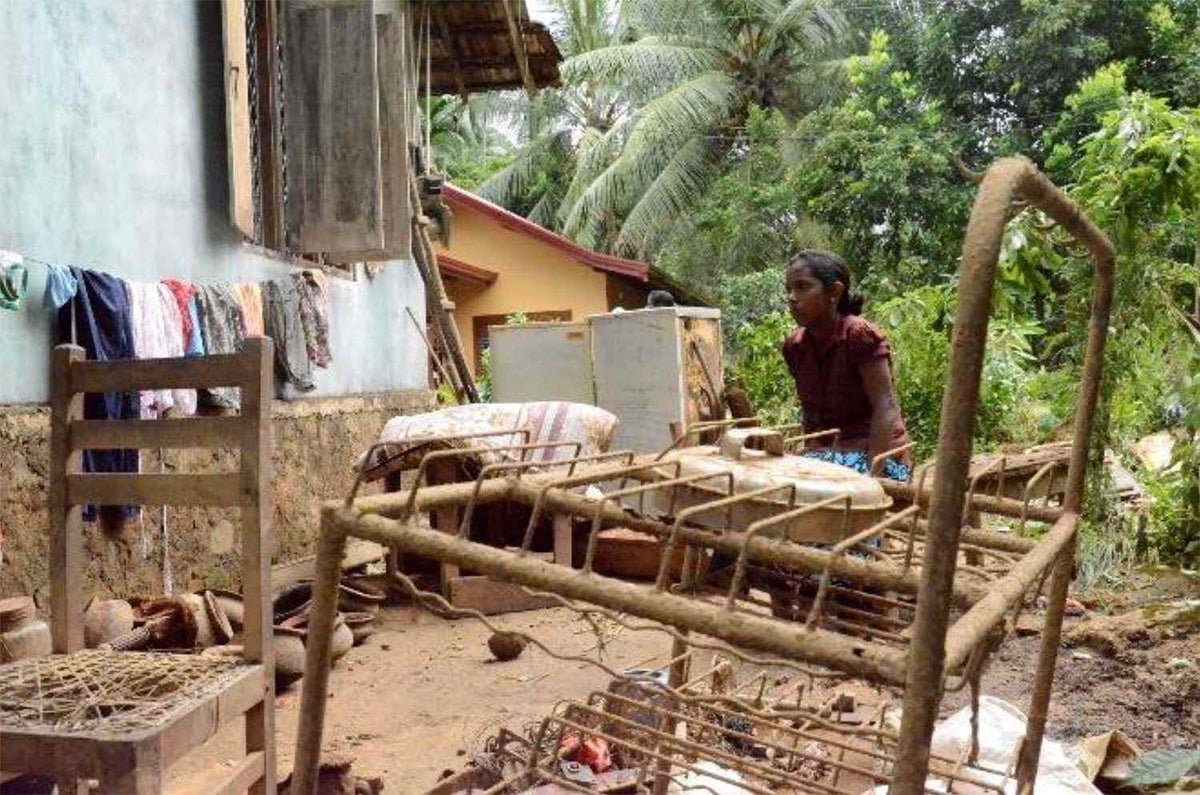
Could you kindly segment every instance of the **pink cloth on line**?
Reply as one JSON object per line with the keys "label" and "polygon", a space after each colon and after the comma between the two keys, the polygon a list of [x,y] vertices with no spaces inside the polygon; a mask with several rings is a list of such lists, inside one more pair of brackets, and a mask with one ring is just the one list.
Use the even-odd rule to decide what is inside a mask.
{"label": "pink cloth on line", "polygon": [[191,338],[193,329],[188,307],[190,302],[195,295],[196,289],[191,283],[173,278],[160,280],[172,292],[180,311],[183,335],[185,341]]}
{"label": "pink cloth on line", "polygon": [[[181,314],[176,295],[165,283],[125,282],[130,306],[130,318],[134,352],[137,359],[183,357],[185,349]],[[141,390],[139,413],[142,419],[155,419],[173,408],[184,414],[194,414],[196,410],[196,391],[181,389]]]}

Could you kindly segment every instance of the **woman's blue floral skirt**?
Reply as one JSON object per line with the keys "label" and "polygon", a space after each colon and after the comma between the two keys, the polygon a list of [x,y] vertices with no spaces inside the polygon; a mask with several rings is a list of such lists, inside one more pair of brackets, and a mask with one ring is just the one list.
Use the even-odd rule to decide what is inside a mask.
{"label": "woman's blue floral skirt", "polygon": [[[861,452],[819,449],[801,451],[799,455],[825,461],[847,467],[863,474],[869,474],[869,460],[866,453]],[[905,482],[909,480],[911,473],[910,467],[900,463],[893,458],[885,459],[882,476],[888,479]]]}

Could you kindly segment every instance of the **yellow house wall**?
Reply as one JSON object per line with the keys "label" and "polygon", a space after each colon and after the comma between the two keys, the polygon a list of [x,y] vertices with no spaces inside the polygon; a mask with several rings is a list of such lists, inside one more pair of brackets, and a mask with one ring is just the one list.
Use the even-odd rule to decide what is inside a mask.
{"label": "yellow house wall", "polygon": [[606,276],[546,243],[506,228],[498,221],[469,208],[455,207],[450,248],[436,244],[436,249],[460,261],[498,273],[496,281],[485,289],[462,290],[447,280],[447,292],[456,305],[455,317],[471,368],[475,368],[473,318],[482,315],[506,315],[518,312],[570,311],[573,320],[608,311],[607,301]]}

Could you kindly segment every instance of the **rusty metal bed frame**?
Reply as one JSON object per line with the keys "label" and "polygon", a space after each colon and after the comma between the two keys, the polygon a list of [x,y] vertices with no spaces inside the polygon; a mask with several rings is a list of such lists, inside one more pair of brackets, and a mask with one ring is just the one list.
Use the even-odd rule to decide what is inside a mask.
{"label": "rusty metal bed frame", "polygon": [[[295,760],[295,793],[312,794],[320,749],[339,563],[348,536],[363,538],[529,588],[581,614],[600,614],[620,623],[632,615],[673,639],[670,687],[687,681],[686,654],[693,648],[715,648],[745,662],[782,665],[810,672],[835,672],[904,689],[902,722],[893,739],[886,782],[892,795],[921,795],[931,768],[929,742],[948,675],[977,685],[982,658],[1009,616],[1050,579],[1048,606],[1026,733],[1015,769],[1020,795],[1033,791],[1073,557],[1113,288],[1114,255],[1107,238],[1025,158],[995,162],[981,182],[966,233],[948,383],[945,388],[935,478],[928,488],[924,469],[912,483],[881,481],[891,495],[912,505],[826,549],[770,538],[770,528],[805,512],[831,507],[839,498],[801,507],[783,486],[724,496],[704,504],[653,517],[631,509],[630,500],[687,486],[670,454],[640,457],[620,452],[534,464],[521,449],[517,460],[485,466],[473,482],[426,486],[419,478],[407,492],[360,496],[326,504],[322,510],[316,583]],[[997,258],[1010,207],[1017,199],[1038,207],[1089,248],[1095,267],[1093,306],[1062,507],[1032,506],[1030,487],[1019,500],[1003,496],[1002,485],[990,496],[979,487],[985,472],[970,473],[971,442]],[[651,587],[597,575],[591,567],[599,529],[618,525],[657,536],[665,553],[683,549],[682,578],[675,584],[667,575],[668,553]],[[535,522],[546,514],[590,520],[588,553],[579,572],[528,555]],[[520,502],[534,509],[522,547],[498,549],[469,540],[470,514],[476,505],[500,501]],[[687,521],[698,513],[729,510],[739,502],[770,497],[785,501],[777,515],[746,527],[698,528]],[[1050,524],[1039,542],[963,526],[964,513],[983,513]],[[782,616],[742,586],[748,571],[757,569],[791,588],[799,606]],[[458,533],[438,531],[415,522],[417,514],[450,506],[466,508]],[[705,556],[715,550],[736,558],[729,586],[715,589],[703,577]],[[421,600],[438,599],[400,577]],[[602,488],[600,500],[580,493],[585,486]],[[666,735],[679,717],[664,716]],[[661,753],[660,764],[670,765],[671,754]]]}

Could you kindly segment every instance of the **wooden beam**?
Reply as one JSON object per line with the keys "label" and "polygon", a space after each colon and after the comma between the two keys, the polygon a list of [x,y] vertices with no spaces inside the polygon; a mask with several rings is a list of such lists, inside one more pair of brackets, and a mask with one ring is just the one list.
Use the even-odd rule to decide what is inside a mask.
{"label": "wooden beam", "polygon": [[526,54],[523,29],[513,9],[512,0],[502,0],[504,7],[506,20],[508,25],[510,38],[524,86],[530,98],[536,95],[537,87],[530,70]]}
{"label": "wooden beam", "polygon": [[148,389],[183,389],[237,386],[244,376],[244,361],[239,354],[220,354],[203,357],[158,359],[100,361],[71,361],[69,387],[72,392],[94,393],[117,392]]}
{"label": "wooden beam", "polygon": [[244,420],[240,417],[197,417],[193,418],[172,418],[157,420],[77,420],[70,423],[70,445],[73,450],[145,449],[164,448],[173,449],[234,447],[238,442]]}
{"label": "wooden beam", "polygon": [[181,505],[204,506],[237,506],[243,504],[240,476],[236,473],[228,474],[147,474],[125,473],[93,473],[89,474],[68,474],[66,478],[67,499],[72,507],[89,504],[104,505]]}
{"label": "wooden beam", "polygon": [[50,549],[49,563],[52,646],[54,652],[61,654],[84,649],[82,588],[83,566],[83,550],[81,505],[70,502],[68,480],[82,470],[82,452],[70,448],[70,426],[83,418],[83,395],[71,389],[71,367],[83,361],[86,354],[82,348],[64,345],[54,348],[51,372],[51,432],[49,489]]}
{"label": "wooden beam", "polygon": [[279,24],[276,0],[255,0],[255,75],[257,110],[257,125],[259,172],[261,191],[261,244],[270,250],[282,250],[284,243],[282,168],[283,163],[277,77],[278,73],[278,55],[277,51]]}
{"label": "wooden beam", "polygon": [[465,99],[468,95],[462,77],[462,68],[459,63],[458,52],[454,37],[450,32],[443,13],[441,4],[435,4],[430,7],[444,43],[450,56],[450,60],[459,95]]}

